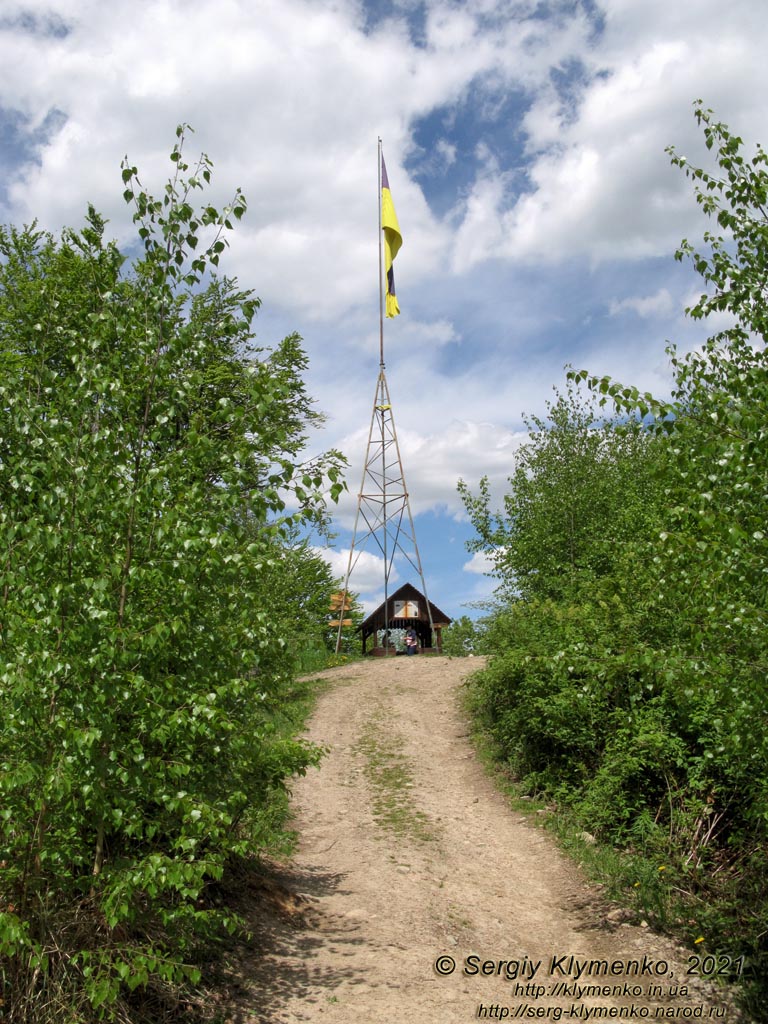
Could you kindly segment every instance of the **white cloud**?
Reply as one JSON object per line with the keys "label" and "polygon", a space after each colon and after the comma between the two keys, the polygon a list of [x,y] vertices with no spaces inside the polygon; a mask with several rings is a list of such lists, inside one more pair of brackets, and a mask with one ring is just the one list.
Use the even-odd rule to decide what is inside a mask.
{"label": "white cloud", "polygon": [[[353,559],[353,567],[350,577],[349,589],[363,594],[367,594],[380,588],[384,577],[384,562],[382,557],[370,551],[356,550]],[[339,579],[344,580],[348,571],[350,548],[335,550],[318,547],[314,549],[328,564],[333,572]],[[393,584],[398,582],[399,576],[396,569],[390,575],[390,580]]]}
{"label": "white cloud", "polygon": [[[577,103],[565,105],[543,73],[533,82],[533,101],[523,121],[529,158],[528,186],[516,197],[517,181],[502,168],[495,173],[482,169],[468,198],[459,237],[473,240],[458,271],[485,257],[551,263],[583,254],[590,260],[637,259],[669,253],[689,227],[701,228],[700,216],[690,198],[690,189],[680,172],[671,169],[664,147],[692,148],[703,160],[705,153],[691,114],[693,100],[700,96],[714,105],[724,102],[723,119],[750,124],[758,139],[765,136],[768,117],[756,98],[768,85],[768,69],[759,54],[768,39],[768,26],[761,22],[749,0],[730,6],[728,16],[714,3],[701,2],[694,17],[686,5],[628,3],[623,0],[607,0],[602,5],[606,18],[605,32],[594,45],[577,36],[569,37],[573,47],[569,57],[582,61],[589,77],[576,89]],[[733,70],[738,67],[740,80],[763,84],[746,90],[735,84]]]}
{"label": "white cloud", "polygon": [[[768,21],[754,0],[673,4],[665,0],[603,0],[594,16],[569,0],[549,4],[546,18],[536,0],[399,1],[386,21],[375,24],[376,5],[357,0],[110,0],[5,0],[0,40],[0,139],[15,140],[0,152],[0,220],[77,227],[90,200],[110,221],[108,229],[122,241],[133,237],[130,212],[121,199],[120,160],[127,153],[150,189],[162,190],[177,122],[193,124],[186,153],[208,152],[215,163],[212,202],[222,203],[241,185],[250,204],[223,268],[263,298],[257,341],[267,345],[295,328],[304,335],[310,358],[308,389],[329,416],[327,432],[312,445],[343,448],[352,464],[338,522],[351,526],[371,412],[379,350],[376,139],[380,135],[405,243],[394,268],[403,315],[385,326],[387,367],[413,513],[435,508],[462,517],[456,482],[461,476],[473,490],[484,474],[501,494],[523,437],[522,412],[541,414],[567,362],[656,391],[667,387],[666,338],[693,349],[714,326],[682,321],[683,297],[701,291],[671,258],[681,237],[699,238],[706,226],[689,182],[663,151],[671,142],[695,164],[709,159],[690,105],[699,96],[746,139],[767,139]],[[382,575],[374,555],[359,564],[367,586]],[[427,10],[420,38],[410,38],[407,17],[419,18]],[[36,32],[22,13],[38,17]]]}
{"label": "white cloud", "polygon": [[484,552],[476,552],[470,560],[464,564],[463,569],[466,573],[481,575],[488,575],[492,573],[494,569],[494,564],[491,558]]}
{"label": "white cloud", "polygon": [[[512,432],[488,422],[451,420],[440,434],[423,434],[407,429],[397,429],[398,440],[411,511],[414,516],[430,509],[439,508],[456,517],[463,517],[463,505],[457,490],[458,480],[463,478],[474,491],[481,477],[488,476],[493,494],[502,494],[507,478],[513,474],[515,454],[521,442],[527,435],[523,432]],[[351,463],[347,478],[349,490],[340,501],[336,518],[348,529],[353,525],[363,464],[367,449],[368,432],[360,432],[345,440],[343,445]],[[375,458],[377,451],[375,442],[371,450]]]}
{"label": "white cloud", "polygon": [[439,140],[436,146],[436,150],[441,159],[444,166],[448,167],[452,165],[456,162],[457,152],[457,147],[445,140]]}
{"label": "white cloud", "polygon": [[620,300],[611,300],[609,310],[611,316],[616,316],[626,311],[632,311],[642,318],[669,317],[675,312],[675,305],[668,289],[662,288],[653,295],[641,297],[631,297]]}
{"label": "white cloud", "polygon": [[[50,225],[78,222],[87,198],[109,214],[120,233],[128,229],[127,213],[116,199],[119,160],[126,151],[150,179],[161,180],[176,121],[189,119],[198,129],[197,141],[215,157],[222,195],[241,183],[251,201],[251,211],[234,249],[239,271],[257,270],[263,295],[290,308],[300,304],[326,317],[370,298],[375,280],[375,232],[369,232],[376,132],[384,136],[399,215],[409,238],[399,263],[412,279],[436,269],[444,251],[454,251],[457,274],[487,258],[552,261],[582,252],[592,259],[659,254],[679,239],[678,224],[694,215],[682,177],[670,170],[663,146],[697,140],[689,108],[696,95],[726,98],[727,114],[747,118],[759,132],[768,121],[757,100],[768,80],[762,53],[768,30],[750,0],[738,0],[725,12],[711,0],[703,0],[695,18],[684,5],[652,4],[604,0],[605,30],[596,40],[584,12],[524,20],[525,8],[489,3],[429,4],[424,48],[408,39],[404,23],[392,18],[381,28],[365,33],[358,4],[289,0],[251,5],[239,0],[128,4],[70,0],[56,10],[70,26],[69,34],[44,36],[8,29],[0,35],[0,91],[5,107],[23,112],[30,136],[55,106],[68,118],[64,128],[36,149],[39,162],[27,162],[10,190],[13,215]],[[473,82],[492,104],[505,89],[527,89],[532,102],[520,125],[529,159],[526,191],[509,205],[521,180],[514,171],[487,158],[463,201],[463,214],[453,245],[401,168],[414,119],[460,99]],[[554,90],[550,71],[581,61],[585,75],[568,104]],[[456,163],[456,143],[442,138],[435,149],[446,165]],[[11,5],[9,18],[20,10],[48,12],[47,3]],[[734,84],[733,67],[750,80],[749,90]]]}

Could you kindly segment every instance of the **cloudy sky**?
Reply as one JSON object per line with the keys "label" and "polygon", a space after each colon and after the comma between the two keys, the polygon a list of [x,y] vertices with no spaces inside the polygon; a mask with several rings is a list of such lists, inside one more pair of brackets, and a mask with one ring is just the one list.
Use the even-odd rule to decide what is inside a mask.
{"label": "cloudy sky", "polygon": [[[338,509],[332,563],[344,571],[378,373],[377,138],[382,137],[389,179],[405,242],[394,267],[402,315],[385,325],[387,378],[429,595],[448,615],[477,614],[468,604],[488,596],[493,586],[464,545],[471,533],[455,489],[458,477],[473,485],[486,473],[501,491],[524,431],[523,414],[542,414],[569,363],[663,394],[671,386],[665,344],[690,349],[710,331],[685,319],[684,308],[701,289],[690,268],[673,261],[681,238],[699,239],[706,226],[684,174],[671,166],[664,148],[672,143],[694,163],[708,159],[691,110],[698,97],[749,144],[768,143],[768,19],[759,0],[358,0],[0,0],[0,221],[77,227],[89,201],[108,217],[114,238],[131,243],[130,218],[121,198],[120,161],[126,153],[157,192],[171,169],[167,159],[180,121],[195,127],[188,153],[205,151],[215,163],[214,198],[223,201],[240,185],[250,204],[223,267],[262,298],[257,340],[266,346],[298,330],[310,355],[309,389],[328,418],[317,446],[342,448],[350,461],[349,494]],[[370,606],[381,597],[382,567],[372,548],[351,582]],[[419,582],[401,565],[399,581]]]}

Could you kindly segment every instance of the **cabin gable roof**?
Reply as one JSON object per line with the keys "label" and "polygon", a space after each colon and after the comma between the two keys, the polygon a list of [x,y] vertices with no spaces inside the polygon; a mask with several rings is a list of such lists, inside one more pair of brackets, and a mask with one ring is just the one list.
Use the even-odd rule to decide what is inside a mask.
{"label": "cabin gable roof", "polygon": [[[389,623],[396,618],[400,621],[406,622],[413,621],[421,621],[428,623],[429,619],[425,613],[427,602],[423,594],[410,583],[406,583],[387,598]],[[384,601],[382,604],[369,615],[357,629],[366,636],[385,628]],[[405,617],[395,616],[394,612],[395,602],[421,602],[421,608],[425,610],[418,619],[412,619]],[[432,618],[433,625],[448,625],[453,621],[430,600],[428,603]]]}

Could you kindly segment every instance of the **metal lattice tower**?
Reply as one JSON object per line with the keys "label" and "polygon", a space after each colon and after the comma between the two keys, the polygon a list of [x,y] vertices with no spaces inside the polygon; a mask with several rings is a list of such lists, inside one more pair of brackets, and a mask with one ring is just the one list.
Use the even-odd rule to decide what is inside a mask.
{"label": "metal lattice tower", "polygon": [[[377,381],[365,459],[346,576],[344,582],[343,601],[347,599],[350,577],[363,551],[371,547],[381,554],[384,567],[384,593],[385,625],[390,619],[388,604],[390,579],[393,571],[395,557],[399,552],[419,575],[429,619],[430,632],[433,628],[432,614],[417,543],[396,431],[391,399],[383,363]],[[338,628],[336,651],[340,651],[342,624]],[[385,647],[389,643],[385,632]]]}
{"label": "metal lattice tower", "polygon": [[[391,275],[391,263],[402,241],[391,197],[386,206],[386,219],[382,213],[384,194],[390,195],[379,138],[378,144],[379,244],[379,339],[380,357],[378,377],[351,547],[340,607],[336,652],[340,651],[344,612],[347,604],[350,577],[366,545],[376,546],[384,559],[384,645],[388,647],[389,609],[389,585],[396,555],[399,551],[419,575],[427,608],[431,639],[434,625],[420,558],[397,438],[391,400],[385,374],[384,347],[385,272],[387,276],[387,296],[394,300],[394,279]],[[387,241],[387,267],[383,266],[382,231],[396,238],[395,248]],[[387,316],[398,315],[399,309],[395,300],[392,309],[387,308]]]}

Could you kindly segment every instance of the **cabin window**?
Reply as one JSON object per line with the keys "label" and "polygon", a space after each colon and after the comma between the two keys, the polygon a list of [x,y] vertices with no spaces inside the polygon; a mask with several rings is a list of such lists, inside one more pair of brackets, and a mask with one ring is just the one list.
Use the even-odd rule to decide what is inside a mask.
{"label": "cabin window", "polygon": [[415,600],[399,600],[394,602],[394,618],[420,618],[420,609],[419,602]]}

